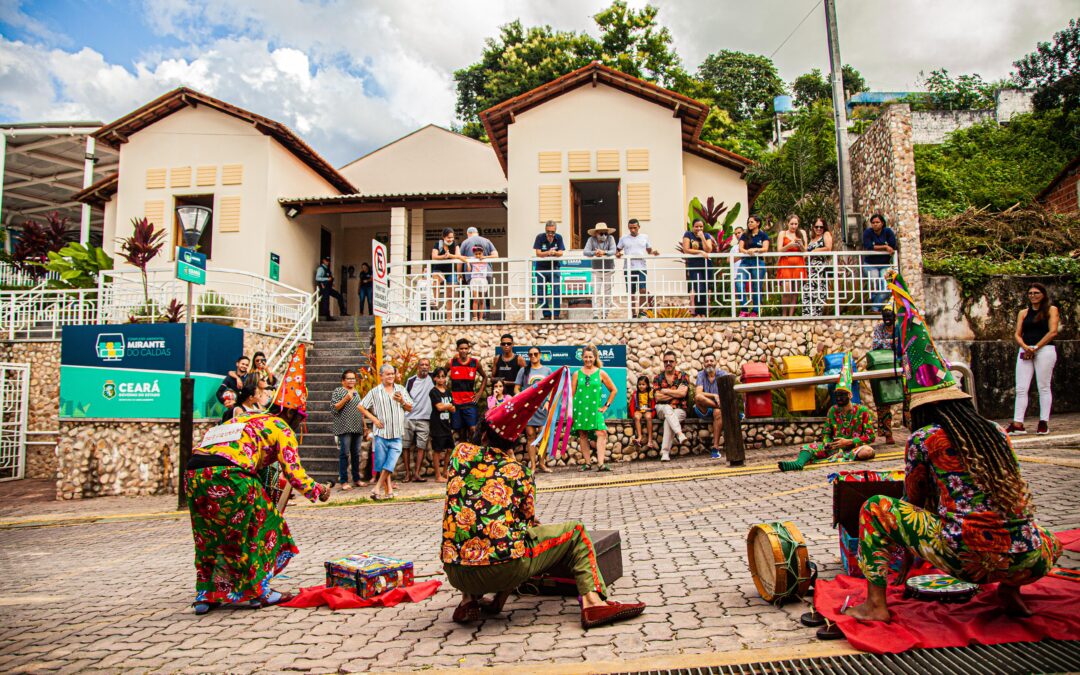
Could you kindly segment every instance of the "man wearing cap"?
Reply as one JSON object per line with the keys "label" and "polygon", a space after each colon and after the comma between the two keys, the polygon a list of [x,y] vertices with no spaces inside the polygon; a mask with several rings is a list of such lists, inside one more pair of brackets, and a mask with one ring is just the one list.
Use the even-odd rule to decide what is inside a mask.
{"label": "man wearing cap", "polygon": [[480,235],[478,229],[471,225],[466,232],[466,239],[461,243],[460,250],[466,255],[475,255],[475,247],[480,245],[481,249],[482,257],[498,257],[499,253],[493,243],[487,238]]}
{"label": "man wearing cap", "polygon": [[777,464],[781,471],[802,470],[808,463],[830,463],[873,459],[874,451],[871,445],[876,437],[874,416],[869,407],[851,402],[852,382],[851,354],[845,353],[839,380],[834,393],[836,403],[828,410],[822,441],[803,445],[798,457],[791,461],[782,461]]}
{"label": "man wearing cap", "polygon": [[[449,583],[463,594],[453,614],[454,622],[465,624],[500,613],[511,592],[529,579],[563,562],[572,570],[581,600],[581,625],[586,629],[638,616],[644,611],[644,603],[617,603],[606,601],[607,589],[597,564],[596,554],[585,526],[579,520],[542,526],[535,517],[533,472],[513,458],[511,450],[532,416],[569,376],[565,366],[491,411],[482,420],[471,443],[458,443],[450,459],[440,555]],[[495,594],[492,600],[483,599],[489,593]]]}
{"label": "man wearing cap", "polygon": [[602,222],[597,224],[594,228],[588,230],[589,237],[584,249],[584,256],[592,258],[593,294],[593,319],[606,319],[612,303],[613,288],[612,284],[614,273],[614,258],[617,252],[615,239],[612,235],[615,231]]}
{"label": "man wearing cap", "polygon": [[901,316],[900,342],[903,346],[903,381],[911,413],[912,434],[906,448],[904,500],[880,495],[869,497],[860,511],[859,563],[868,584],[866,602],[845,609],[845,613],[862,621],[888,621],[887,588],[890,561],[903,551],[904,561],[896,583],[903,584],[915,554],[945,573],[966,582],[983,585],[997,583],[997,599],[1008,616],[1030,616],[1033,612],[1022,599],[1019,587],[1037,581],[1052,569],[1062,550],[1060,539],[1035,523],[1033,501],[1009,439],[1001,427],[977,414],[969,395],[960,390],[947,362],[936,349],[926,324],[901,277],[895,274],[888,285]]}
{"label": "man wearing cap", "polygon": [[340,316],[348,316],[344,303],[344,297],[332,287],[334,279],[330,268],[330,256],[324,256],[315,272],[315,282],[320,294],[319,312],[320,318],[332,321],[337,320],[330,316],[329,302],[331,298],[336,298]]}

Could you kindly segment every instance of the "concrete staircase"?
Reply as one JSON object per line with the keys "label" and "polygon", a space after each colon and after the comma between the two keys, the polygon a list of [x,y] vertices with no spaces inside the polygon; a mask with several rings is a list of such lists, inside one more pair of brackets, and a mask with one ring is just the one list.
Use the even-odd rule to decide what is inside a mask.
{"label": "concrete staircase", "polygon": [[337,480],[338,464],[338,449],[332,431],[332,414],[330,410],[330,397],[335,388],[340,386],[341,372],[348,368],[356,368],[368,364],[367,356],[373,330],[373,319],[369,317],[339,317],[338,321],[320,321],[313,325],[313,347],[308,351],[307,364],[308,407],[307,430],[301,448],[301,458],[306,471],[318,481]]}

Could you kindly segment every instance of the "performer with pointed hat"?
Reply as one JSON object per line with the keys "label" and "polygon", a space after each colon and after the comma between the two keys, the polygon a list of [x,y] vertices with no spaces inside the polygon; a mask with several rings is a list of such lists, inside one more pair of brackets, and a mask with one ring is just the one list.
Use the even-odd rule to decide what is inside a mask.
{"label": "performer with pointed hat", "polygon": [[[978,584],[998,583],[998,596],[1008,615],[1031,615],[1021,596],[1020,586],[1037,581],[1052,568],[1062,549],[1058,538],[1035,523],[1032,499],[1009,440],[1001,427],[977,414],[969,395],[959,389],[948,364],[936,348],[924,319],[899,275],[893,273],[889,285],[901,317],[900,340],[903,352],[903,373],[913,432],[906,449],[905,499],[880,496],[870,497],[861,510],[859,563],[868,583],[867,601],[846,610],[857,619],[887,621],[886,589],[889,560],[900,549],[905,549],[908,563],[914,554],[960,580]],[[896,583],[905,583],[906,563]]]}
{"label": "performer with pointed hat", "polygon": [[835,403],[827,412],[822,441],[804,444],[796,460],[778,462],[781,471],[801,470],[809,463],[830,463],[873,459],[874,451],[871,446],[876,436],[874,415],[866,405],[852,403],[851,396],[853,384],[852,375],[851,354],[845,353],[839,380],[834,392]]}
{"label": "performer with pointed hat", "polygon": [[[462,598],[452,617],[456,623],[469,623],[485,615],[499,615],[510,593],[524,582],[564,561],[574,573],[582,605],[581,622],[585,629],[639,616],[646,606],[642,603],[616,603],[606,601],[607,591],[589,535],[580,520],[543,526],[536,520],[534,504],[535,489],[531,470],[513,458],[512,449],[532,416],[548,398],[567,390],[569,375],[565,366],[487,413],[470,443],[458,443],[449,462],[441,551],[440,555],[450,584],[462,592]],[[552,415],[568,407],[552,404]],[[493,601],[483,598],[494,592]]]}
{"label": "performer with pointed hat", "polygon": [[[894,301],[890,300],[881,310],[881,323],[874,327],[871,337],[871,350],[887,350],[895,352],[895,337],[896,315]],[[877,422],[877,431],[879,436],[884,438],[886,444],[891,445],[895,442],[892,431],[893,415],[893,405],[884,403],[876,405],[875,410]]]}

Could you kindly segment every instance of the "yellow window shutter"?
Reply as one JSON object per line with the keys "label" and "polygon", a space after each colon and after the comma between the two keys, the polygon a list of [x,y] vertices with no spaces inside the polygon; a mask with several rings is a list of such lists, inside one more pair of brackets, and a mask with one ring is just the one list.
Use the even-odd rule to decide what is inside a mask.
{"label": "yellow window shutter", "polygon": [[217,167],[212,165],[210,166],[201,166],[197,168],[196,175],[196,186],[212,186],[216,185],[217,179]]}
{"label": "yellow window shutter", "polygon": [[218,198],[217,214],[218,228],[220,232],[240,232],[240,218],[241,196],[227,196]]}
{"label": "yellow window shutter", "polygon": [[618,150],[598,150],[596,153],[596,165],[597,171],[618,171],[620,167],[620,159]]}
{"label": "yellow window shutter", "polygon": [[649,169],[649,149],[630,149],[626,151],[627,159],[627,169],[631,171],[644,171]]}
{"label": "yellow window shutter", "polygon": [[541,185],[539,188],[539,221],[542,223],[551,220],[558,222],[562,221],[562,185]]}
{"label": "yellow window shutter", "polygon": [[170,188],[186,188],[191,186],[192,174],[192,169],[189,165],[185,167],[173,167],[170,172]]}
{"label": "yellow window shutter", "polygon": [[628,218],[636,218],[640,220],[651,220],[651,185],[648,183],[627,183],[626,188],[627,196]]}
{"label": "yellow window shutter", "polygon": [[146,170],[146,178],[145,187],[148,189],[160,189],[165,187],[166,183],[166,168],[152,168]]}
{"label": "yellow window shutter", "polygon": [[222,185],[241,185],[243,178],[243,164],[227,164],[222,166]]}
{"label": "yellow window shutter", "polygon": [[570,172],[588,172],[592,170],[591,163],[591,152],[586,150],[568,151],[568,168]]}
{"label": "yellow window shutter", "polygon": [[538,153],[538,170],[542,173],[561,172],[562,168],[562,153],[559,151],[544,151]]}
{"label": "yellow window shutter", "polygon": [[149,200],[144,202],[143,215],[149,222],[155,226],[154,229],[164,229],[168,230],[164,221],[165,207],[163,200]]}

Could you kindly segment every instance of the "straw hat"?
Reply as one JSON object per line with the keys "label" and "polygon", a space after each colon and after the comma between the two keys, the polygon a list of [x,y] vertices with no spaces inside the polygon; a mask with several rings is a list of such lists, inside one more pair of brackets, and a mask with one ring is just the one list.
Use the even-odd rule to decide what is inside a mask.
{"label": "straw hat", "polygon": [[607,226],[606,223],[601,222],[596,224],[594,228],[588,230],[587,233],[590,236],[594,236],[602,232],[605,234],[610,234],[614,232],[614,229]]}

